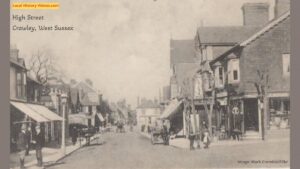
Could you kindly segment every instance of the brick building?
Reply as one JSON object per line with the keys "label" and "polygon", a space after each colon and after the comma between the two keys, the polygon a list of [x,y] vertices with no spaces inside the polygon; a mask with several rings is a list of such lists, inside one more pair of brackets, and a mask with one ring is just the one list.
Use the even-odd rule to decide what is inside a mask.
{"label": "brick building", "polygon": [[[289,10],[271,21],[251,36],[236,45],[209,63],[216,73],[218,69],[223,69],[226,76],[225,84],[223,88],[227,92],[226,97],[228,105],[227,109],[228,113],[227,119],[229,129],[238,128],[246,134],[249,133],[261,133],[263,127],[267,129],[289,128],[290,100],[289,98],[290,94],[290,12]],[[264,106],[264,116],[262,116],[261,111],[259,96],[254,83],[259,83],[264,84],[267,97]],[[215,73],[216,78],[220,78],[219,74]],[[280,6],[276,6],[277,11],[279,11]],[[217,91],[216,95],[221,92]]]}

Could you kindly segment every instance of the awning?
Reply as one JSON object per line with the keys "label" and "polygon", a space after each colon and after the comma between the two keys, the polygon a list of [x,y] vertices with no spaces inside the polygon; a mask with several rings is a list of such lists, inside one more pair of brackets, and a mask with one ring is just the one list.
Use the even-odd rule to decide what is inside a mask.
{"label": "awning", "polygon": [[27,104],[28,106],[34,110],[39,113],[43,116],[52,121],[61,121],[64,119],[58,115],[47,108],[45,106],[32,104]]}
{"label": "awning", "polygon": [[62,121],[63,119],[63,118],[59,116],[55,113],[50,110],[44,106],[35,104],[25,103],[11,101],[10,103],[15,107],[27,115],[34,120],[38,122],[42,122],[57,121]]}
{"label": "awning", "polygon": [[26,105],[26,103],[15,102],[11,101],[10,103],[16,108],[22,112],[27,115],[34,120],[38,122],[46,122],[50,121],[50,120],[44,117]]}
{"label": "awning", "polygon": [[105,121],[101,113],[97,113],[97,115],[100,121],[103,122]]}
{"label": "awning", "polygon": [[163,119],[164,119],[168,118],[172,115],[176,113],[182,102],[183,101],[179,101],[176,99],[174,100],[172,100],[165,110],[163,112],[161,116],[159,117]]}

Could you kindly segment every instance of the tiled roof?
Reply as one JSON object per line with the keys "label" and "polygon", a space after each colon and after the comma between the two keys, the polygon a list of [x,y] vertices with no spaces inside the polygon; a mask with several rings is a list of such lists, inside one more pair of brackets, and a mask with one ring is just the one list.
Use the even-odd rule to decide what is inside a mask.
{"label": "tiled roof", "polygon": [[79,100],[82,105],[99,105],[100,103],[99,96],[95,89],[86,83],[84,82],[80,82],[74,85],[71,85],[70,90],[70,94],[72,103],[75,104],[76,104],[78,99],[78,94],[79,96]]}
{"label": "tiled roof", "polygon": [[233,51],[238,48],[243,47],[248,45],[260,37],[271,29],[278,25],[279,24],[284,20],[289,17],[290,17],[290,11],[287,12],[279,17],[274,19],[268,23],[263,27],[255,32],[249,36],[245,38],[241,42],[237,44],[233,47],[228,50],[215,59],[210,62],[211,65],[215,64],[217,62],[222,59]]}
{"label": "tiled roof", "polygon": [[160,107],[159,104],[155,104],[152,100],[146,100],[140,104],[137,108],[159,108]]}
{"label": "tiled roof", "polygon": [[97,92],[96,89],[93,88],[93,87],[86,83],[82,81],[78,83],[73,86],[73,87],[84,91],[85,92]]}
{"label": "tiled roof", "polygon": [[274,27],[280,23],[287,18],[290,17],[290,11],[288,11],[279,17],[271,21],[264,27],[250,37],[247,37],[247,39],[240,43],[240,46],[245,46],[249,44],[257,39],[262,35],[267,32]]}
{"label": "tiled roof", "polygon": [[177,84],[180,85],[182,88],[185,84],[187,79],[189,79],[191,80],[192,78],[198,70],[200,68],[200,64],[196,63],[180,63],[182,64],[177,64],[175,70],[176,68],[176,75],[175,73]]}
{"label": "tiled roof", "polygon": [[195,62],[196,58],[195,51],[195,42],[192,38],[192,40],[171,40],[170,43],[170,49],[171,47],[170,56],[170,62],[171,66],[175,64],[182,63],[191,63]]}
{"label": "tiled roof", "polygon": [[246,38],[250,36],[257,31],[261,27],[249,26],[223,26],[219,27],[199,27],[197,31],[196,39],[194,40],[199,41],[200,38],[200,43],[205,44],[236,44],[240,42]]}
{"label": "tiled roof", "polygon": [[83,97],[81,101],[81,104],[84,105],[98,105],[100,104],[99,99],[99,97],[97,93],[93,92],[88,92],[90,93],[84,93]]}

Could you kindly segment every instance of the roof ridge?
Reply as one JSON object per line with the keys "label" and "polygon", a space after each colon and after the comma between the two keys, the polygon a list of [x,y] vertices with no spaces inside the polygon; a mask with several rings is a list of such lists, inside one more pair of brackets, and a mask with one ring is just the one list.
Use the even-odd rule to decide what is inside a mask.
{"label": "roof ridge", "polygon": [[251,43],[257,39],[262,35],[268,31],[269,30],[276,26],[281,22],[283,21],[290,16],[290,10],[288,11],[279,17],[271,21],[261,29],[250,37],[238,44],[241,46],[245,46]]}

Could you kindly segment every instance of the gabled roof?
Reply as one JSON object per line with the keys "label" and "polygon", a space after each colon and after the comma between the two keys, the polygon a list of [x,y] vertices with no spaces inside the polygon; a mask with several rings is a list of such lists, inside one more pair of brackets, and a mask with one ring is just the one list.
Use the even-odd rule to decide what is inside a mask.
{"label": "gabled roof", "polygon": [[72,103],[75,104],[76,104],[78,100],[78,96],[79,96],[79,100],[82,105],[88,105],[92,106],[95,105],[99,105],[100,103],[98,92],[91,86],[88,84],[84,82],[80,82],[74,85],[71,85],[70,90],[70,94]]}
{"label": "gabled roof", "polygon": [[171,66],[179,63],[192,63],[196,61],[195,48],[195,43],[193,39],[189,40],[172,40],[171,38],[170,45],[171,50],[170,53],[170,64]]}
{"label": "gabled roof", "polygon": [[187,79],[192,79],[194,75],[200,67],[200,64],[198,63],[179,63],[181,64],[177,64],[175,69],[176,69],[175,75],[176,77],[177,84],[181,86],[181,87],[184,86],[184,82],[185,84]]}
{"label": "gabled roof", "polygon": [[85,82],[83,81],[82,81],[78,83],[71,87],[76,88],[82,90],[85,92],[96,92],[98,91],[91,86]]}
{"label": "gabled roof", "polygon": [[267,32],[275,27],[283,21],[289,17],[290,17],[290,11],[288,11],[279,17],[274,19],[268,23],[267,24],[267,25],[262,28],[255,33],[248,37],[244,39],[245,40],[241,42],[222,54],[218,57],[210,62],[210,65],[212,65],[214,64],[225,57],[226,56],[231,53],[235,50],[239,48],[245,47],[246,46],[253,42],[259,38]]}
{"label": "gabled roof", "polygon": [[96,106],[94,105],[98,105],[100,104],[99,99],[99,98],[98,94],[93,92],[88,92],[90,93],[84,93],[84,95],[81,101],[81,104],[84,105],[91,105],[89,106],[93,105]]}
{"label": "gabled roof", "polygon": [[201,44],[236,44],[240,42],[254,33],[262,27],[252,26],[222,26],[220,27],[199,27],[197,31],[196,40],[200,41]]}

